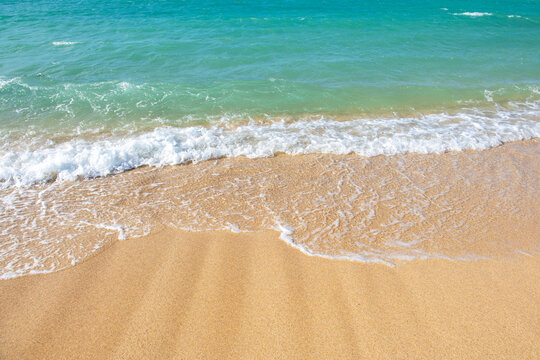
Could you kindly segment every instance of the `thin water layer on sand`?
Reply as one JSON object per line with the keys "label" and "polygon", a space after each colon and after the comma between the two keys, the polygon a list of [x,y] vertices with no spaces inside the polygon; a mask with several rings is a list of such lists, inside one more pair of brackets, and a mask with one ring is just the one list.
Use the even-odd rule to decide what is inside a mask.
{"label": "thin water layer on sand", "polygon": [[12,187],[1,190],[0,247],[0,277],[5,279],[29,274],[55,271],[74,265],[115,241],[143,236],[167,227],[190,231],[226,230],[236,232],[277,231],[280,238],[306,254],[338,259],[395,264],[412,259],[441,258],[464,260],[495,258],[517,252],[532,255],[540,254],[540,228],[536,220],[540,215],[540,145],[536,140],[510,143],[490,150],[366,157],[355,155],[317,154],[254,159],[229,158],[179,166],[147,167],[108,177],[81,181],[66,181],[28,188]]}

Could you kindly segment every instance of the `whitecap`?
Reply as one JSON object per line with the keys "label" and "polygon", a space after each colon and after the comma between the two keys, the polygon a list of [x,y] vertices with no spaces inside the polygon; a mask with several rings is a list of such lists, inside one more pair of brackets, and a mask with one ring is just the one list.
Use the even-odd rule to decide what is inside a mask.
{"label": "whitecap", "polygon": [[71,41],[56,41],[51,43],[55,46],[68,46],[78,44],[81,42]]}
{"label": "whitecap", "polygon": [[270,157],[278,153],[294,155],[318,153],[339,154],[355,153],[362,156],[390,155],[409,152],[422,153],[441,153],[446,151],[475,150],[486,149],[506,142],[540,137],[539,108],[537,102],[516,104],[517,108],[489,112],[473,109],[455,114],[440,113],[415,117],[393,118],[364,118],[341,121],[323,117],[293,122],[279,121],[268,124],[251,123],[232,127],[221,124],[210,127],[197,126],[184,128],[161,126],[151,131],[126,137],[109,138],[98,141],[88,141],[77,138],[61,143],[44,144],[39,148],[31,150],[6,146],[0,157],[0,183],[3,187],[12,185],[27,186],[52,180],[63,181],[106,176],[146,165],[159,166],[188,163],[220,158],[245,156],[251,158]]}
{"label": "whitecap", "polygon": [[452,15],[461,16],[477,17],[486,16],[490,16],[494,14],[487,12],[464,12],[462,13],[452,13]]}

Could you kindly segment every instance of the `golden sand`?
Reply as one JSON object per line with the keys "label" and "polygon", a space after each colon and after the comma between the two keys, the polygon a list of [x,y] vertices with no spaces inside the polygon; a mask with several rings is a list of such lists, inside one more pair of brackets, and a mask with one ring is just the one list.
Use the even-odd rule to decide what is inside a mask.
{"label": "golden sand", "polygon": [[229,159],[156,169],[146,168],[101,179],[51,185],[7,194],[16,206],[6,208],[2,230],[10,235],[0,243],[0,251],[9,254],[0,265],[3,275],[18,276],[34,271],[61,271],[0,281],[0,359],[248,358],[320,358],[535,359],[540,357],[540,186],[539,140],[508,144],[490,150],[426,155],[411,154],[363,158],[353,155],[278,156],[270,159]]}
{"label": "golden sand", "polygon": [[175,231],[165,231],[150,237],[117,243],[104,252],[75,267],[53,274],[24,277],[0,282],[0,359],[138,359],[142,358],[215,359],[368,358],[537,359],[540,352],[540,258],[518,255],[503,261],[480,260],[476,261],[418,260],[397,267],[325,259],[307,256],[277,239],[275,233],[235,234],[216,232],[198,234]]}

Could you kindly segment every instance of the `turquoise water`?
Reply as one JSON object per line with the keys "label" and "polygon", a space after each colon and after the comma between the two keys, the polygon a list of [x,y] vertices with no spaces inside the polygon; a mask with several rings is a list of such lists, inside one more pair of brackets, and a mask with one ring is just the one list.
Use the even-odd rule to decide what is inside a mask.
{"label": "turquoise water", "polygon": [[[111,140],[140,139],[141,134],[159,132],[165,125],[179,131],[171,146],[177,146],[175,154],[186,150],[186,127],[276,121],[309,123],[315,118],[331,121],[320,128],[340,132],[333,120],[384,119],[395,122],[412,121],[407,130],[414,130],[414,119],[420,118],[439,125],[441,117],[423,119],[434,114],[474,114],[487,133],[510,116],[519,121],[516,129],[489,140],[484,145],[538,135],[538,110],[540,75],[540,1],[532,1],[284,1],[251,2],[247,1],[17,1],[1,0],[0,5],[0,127],[0,180],[23,179],[34,164],[26,160],[35,156],[42,162],[66,154],[66,142],[79,153],[80,141],[86,141],[84,149],[111,149]],[[102,175],[147,163],[160,164],[199,157],[159,157],[160,145],[152,144],[152,160],[139,161],[141,154],[126,154],[134,149],[123,149],[123,158],[108,165],[107,170],[85,170],[76,175]],[[248,141],[254,149],[252,153],[228,148],[220,152],[197,147],[209,153],[199,159],[233,155],[267,155],[284,149],[261,149],[257,140],[241,138],[230,142]],[[33,180],[42,180],[71,167],[80,167],[80,163],[53,165]],[[394,150],[382,149],[379,153],[432,150],[427,148],[397,146]],[[307,152],[304,139],[284,151],[291,153]],[[437,151],[472,147],[469,143],[453,147],[446,143],[432,149]],[[370,129],[376,133],[390,123],[381,120]],[[278,137],[292,130],[286,127]]]}

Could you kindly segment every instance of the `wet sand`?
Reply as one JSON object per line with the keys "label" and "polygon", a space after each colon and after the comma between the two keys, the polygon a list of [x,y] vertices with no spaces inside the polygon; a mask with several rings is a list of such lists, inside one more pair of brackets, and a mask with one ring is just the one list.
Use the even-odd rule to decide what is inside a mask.
{"label": "wet sand", "polygon": [[540,356],[540,260],[537,256],[516,255],[502,260],[456,261],[440,260],[417,260],[394,267],[307,256],[277,238],[277,232],[234,234],[223,232],[192,233],[166,229],[149,237],[118,242],[102,253],[74,267],[53,274],[29,276],[0,282],[0,359],[116,358],[121,359],[154,358],[266,358],[270,359],[313,358],[405,358],[534,359]]}
{"label": "wet sand", "polygon": [[23,189],[11,188],[0,190],[0,210],[4,213],[0,220],[0,280],[34,273],[52,272],[70,267],[98,253],[120,239],[131,239],[169,228],[193,232],[210,231],[259,232],[279,229],[281,237],[305,253],[359,261],[395,264],[408,259],[444,258],[459,259],[493,259],[522,252],[540,256],[540,222],[540,141],[535,140],[507,144],[484,151],[449,152],[442,154],[407,154],[365,158],[353,154],[345,155],[317,154],[254,159],[230,158],[179,166],[147,167],[107,177],[83,181],[63,182]]}

